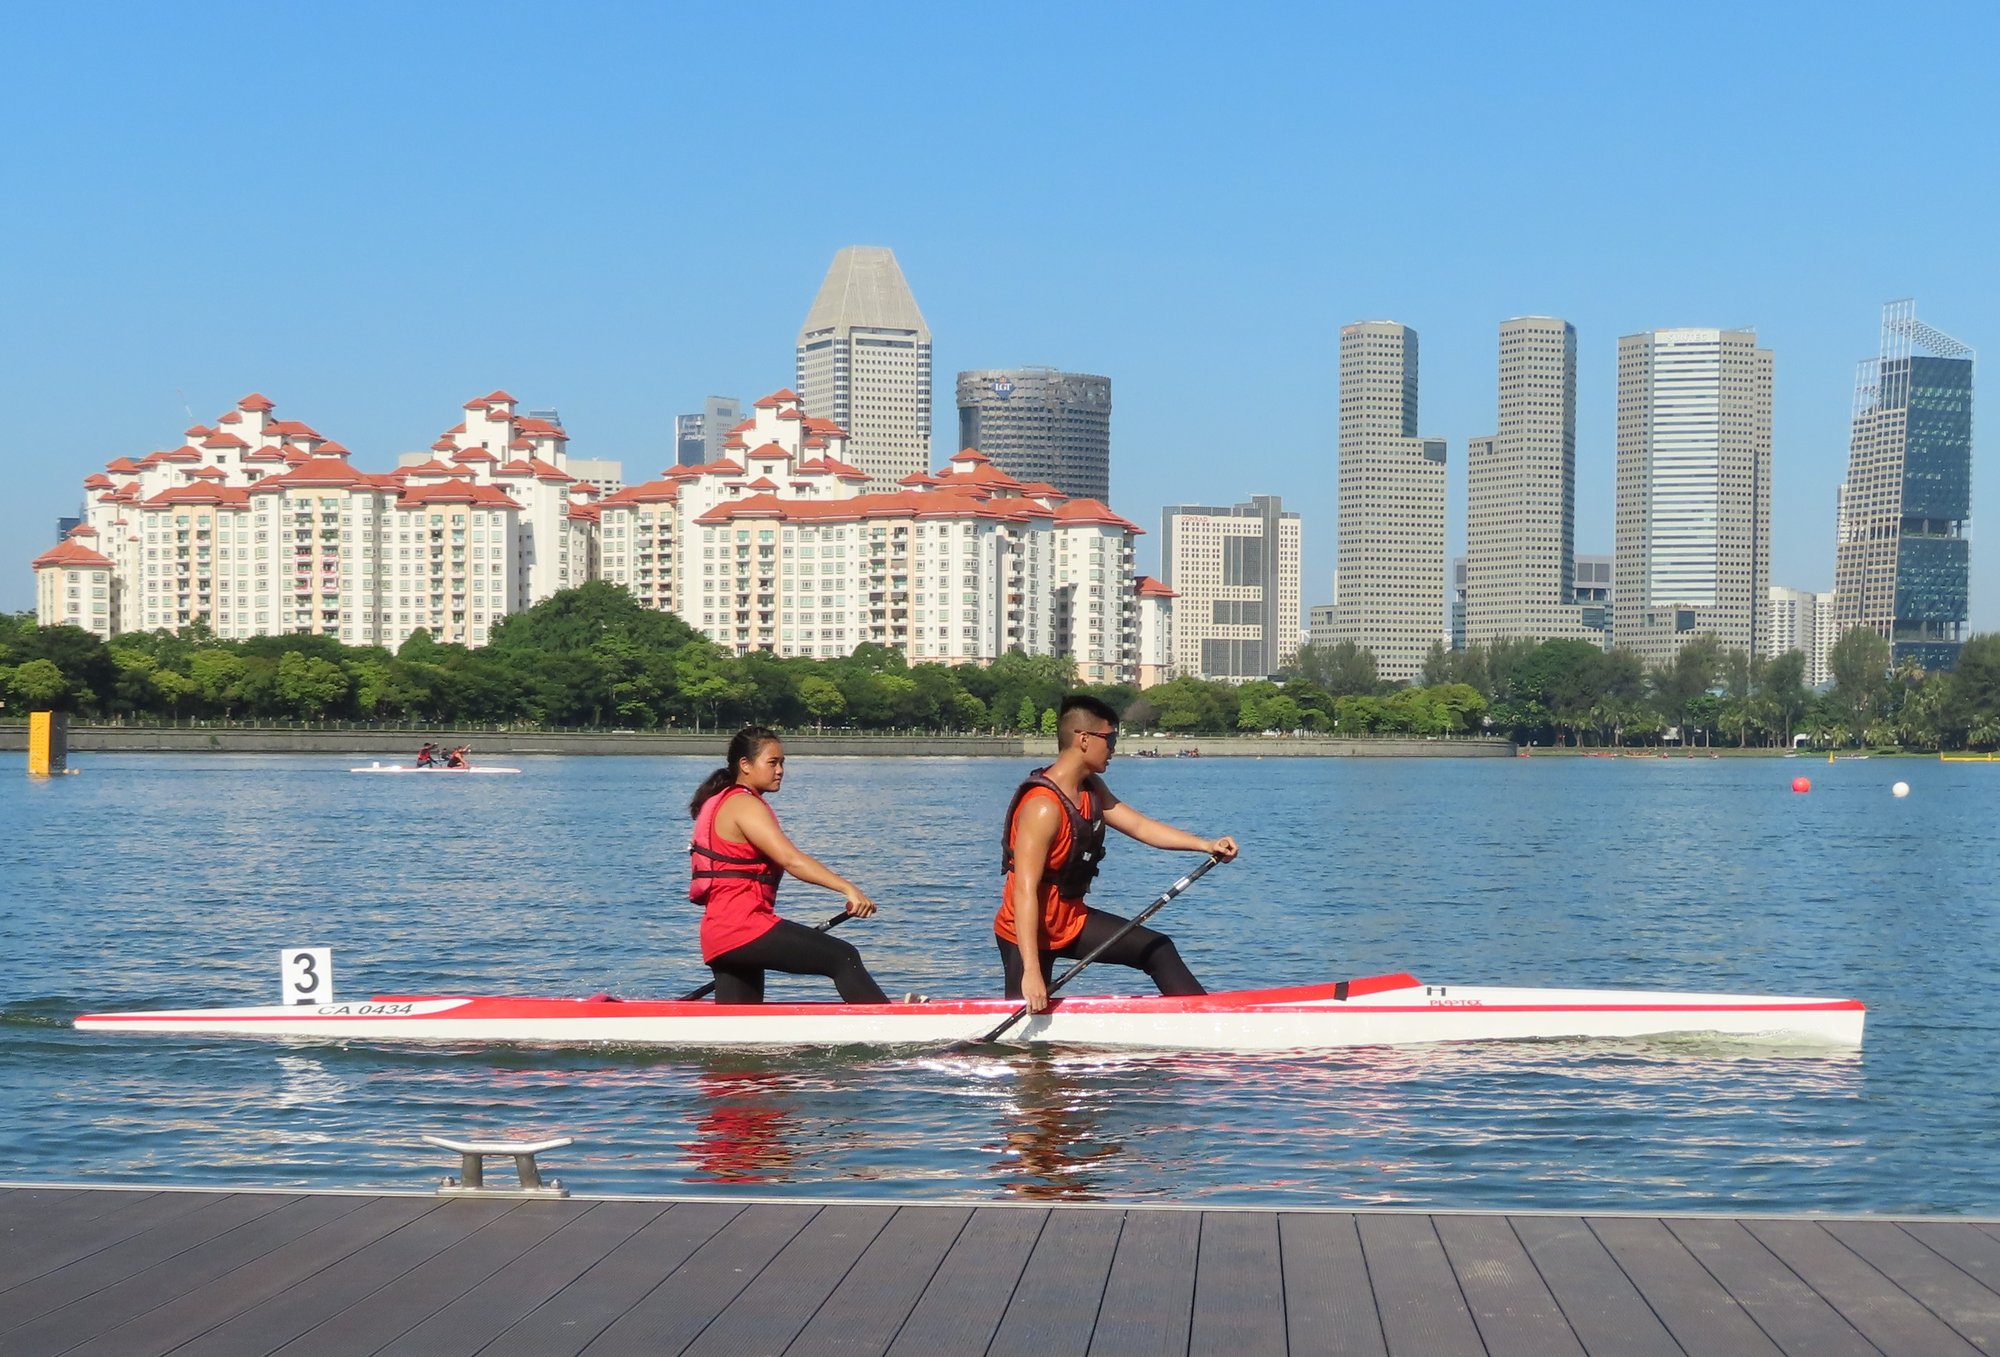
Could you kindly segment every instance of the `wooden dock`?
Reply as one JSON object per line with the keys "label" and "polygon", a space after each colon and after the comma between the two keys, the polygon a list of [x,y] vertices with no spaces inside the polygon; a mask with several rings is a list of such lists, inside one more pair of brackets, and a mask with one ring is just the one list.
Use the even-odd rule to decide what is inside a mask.
{"label": "wooden dock", "polygon": [[0,1353],[25,1357],[249,1357],[253,1354],[553,1357],[558,1354],[894,1354],[898,1357],[1335,1354],[1452,1356],[1972,1354],[2000,1352],[2000,1224],[1956,1219],[1659,1217],[638,1199],[472,1200],[415,1195],[0,1186]]}

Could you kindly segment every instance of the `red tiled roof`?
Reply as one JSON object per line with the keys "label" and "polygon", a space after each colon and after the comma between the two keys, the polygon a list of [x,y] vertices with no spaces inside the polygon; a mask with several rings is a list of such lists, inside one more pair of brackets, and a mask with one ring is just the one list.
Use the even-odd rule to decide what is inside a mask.
{"label": "red tiled roof", "polygon": [[315,486],[319,487],[376,486],[384,484],[387,479],[362,473],[340,458],[302,458],[287,471],[260,481],[253,488],[256,492],[293,487]]}
{"label": "red tiled roof", "polygon": [[107,471],[126,473],[136,473],[140,467],[131,458],[122,456],[107,464]]}
{"label": "red tiled roof", "polygon": [[222,415],[219,420],[219,424],[235,424],[241,422],[242,416],[240,412],[233,410]]}
{"label": "red tiled roof", "polygon": [[333,440],[324,440],[316,451],[317,456],[346,456],[349,451],[345,446]]}
{"label": "red tiled roof", "polygon": [[742,433],[754,429],[756,422],[754,418],[743,420],[725,432],[730,435]]}
{"label": "red tiled roof", "polygon": [[776,442],[768,442],[755,448],[748,453],[748,458],[781,459],[789,459],[791,455],[789,451]]}
{"label": "red tiled roof", "polygon": [[969,446],[948,460],[954,463],[990,463],[991,459]]}
{"label": "red tiled roof", "polygon": [[247,504],[247,492],[245,488],[205,484],[191,484],[172,488],[144,501],[143,508],[158,508],[184,504],[193,505],[206,504],[210,505],[243,506]]}
{"label": "red tiled roof", "polygon": [[519,509],[520,505],[497,486],[476,484],[461,480],[451,480],[441,484],[410,487],[404,489],[398,501],[400,507],[422,506],[431,504],[464,503],[494,507]]}
{"label": "red tiled roof", "polygon": [[108,475],[101,473],[96,473],[86,478],[83,483],[86,488],[111,488],[114,484]]}
{"label": "red tiled roof", "polygon": [[1178,593],[1156,578],[1144,575],[1134,577],[1134,592],[1141,597],[1150,597],[1171,598],[1178,597]]}
{"label": "red tiled roof", "polygon": [[589,503],[576,503],[572,502],[566,506],[565,513],[570,518],[593,522],[601,521],[601,506]]}
{"label": "red tiled roof", "polygon": [[274,403],[258,393],[253,392],[237,402],[238,410],[267,411],[274,408]]}
{"label": "red tiled roof", "polygon": [[761,475],[756,480],[749,482],[747,488],[754,491],[776,491],[779,487],[767,477]]}
{"label": "red tiled roof", "polygon": [[73,539],[87,537],[94,537],[98,535],[96,529],[87,524],[80,524],[69,532],[69,538]]}
{"label": "red tiled roof", "polygon": [[459,475],[459,469],[445,463],[438,459],[434,458],[421,463],[399,468],[400,474],[420,476],[444,476],[451,477]]}
{"label": "red tiled roof", "polygon": [[671,503],[677,501],[679,485],[675,482],[663,479],[636,486],[629,486],[605,498],[602,502],[602,507],[665,503]]}
{"label": "red tiled roof", "polygon": [[274,421],[266,425],[264,432],[283,437],[303,437],[317,439],[322,436],[309,425],[301,421],[287,421]]}
{"label": "red tiled roof", "polygon": [[803,423],[807,430],[831,437],[845,438],[849,437],[848,431],[833,420],[816,417],[806,416]]}
{"label": "red tiled roof", "polygon": [[801,420],[805,417],[795,408],[786,408],[779,411],[777,418],[784,420],[791,420],[796,421]]}
{"label": "red tiled roof", "polygon": [[699,472],[723,475],[742,475],[746,471],[743,466],[727,458],[723,458],[698,468]]}
{"label": "red tiled roof", "polygon": [[227,476],[225,472],[215,466],[205,466],[186,473],[192,478],[207,480],[226,480]]}
{"label": "red tiled roof", "polygon": [[516,399],[502,389],[497,389],[484,398],[486,404],[495,404],[499,403],[512,404],[517,403]]}
{"label": "red tiled roof", "polygon": [[962,491],[936,490],[872,493],[834,500],[783,500],[767,492],[724,502],[695,520],[702,524],[721,524],[737,517],[774,517],[794,521],[847,522],[879,518],[976,518],[1015,522],[1049,517],[1049,510],[1032,500],[993,500]]}
{"label": "red tiled roof", "polygon": [[447,442],[436,445],[442,449],[454,449],[454,460],[462,464],[475,461],[498,462],[497,456],[480,446],[458,449],[452,444]]}
{"label": "red tiled roof", "polygon": [[763,409],[776,408],[787,403],[797,405],[801,399],[795,392],[788,388],[783,388],[754,402],[756,408]]}
{"label": "red tiled roof", "polygon": [[246,448],[250,445],[243,439],[235,434],[222,431],[217,431],[204,440],[202,446],[210,448]]}
{"label": "red tiled roof", "polygon": [[457,447],[455,440],[449,436],[443,436],[431,445],[431,450],[438,452],[453,450]]}
{"label": "red tiled roof", "polygon": [[184,436],[191,440],[200,437],[205,437],[215,431],[198,423],[184,431]]}
{"label": "red tiled roof", "polygon": [[531,417],[521,417],[514,420],[517,431],[541,437],[552,437],[567,442],[567,436],[561,428],[547,420]]}
{"label": "red tiled roof", "polygon": [[1054,518],[1060,524],[1095,524],[1119,527],[1136,534],[1144,532],[1137,525],[1115,513],[1099,501],[1085,498],[1072,501],[1057,506],[1053,511]]}
{"label": "red tiled roof", "polygon": [[113,568],[113,562],[99,552],[72,540],[65,541],[37,556],[32,563],[32,568],[41,569],[46,567],[108,569]]}

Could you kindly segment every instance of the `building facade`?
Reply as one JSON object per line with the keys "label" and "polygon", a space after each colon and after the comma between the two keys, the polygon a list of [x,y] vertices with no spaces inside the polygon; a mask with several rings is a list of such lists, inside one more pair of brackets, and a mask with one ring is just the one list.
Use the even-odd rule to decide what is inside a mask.
{"label": "building facade", "polygon": [[1174,663],[1173,608],[1178,595],[1161,581],[1150,576],[1136,576],[1134,582],[1138,635],[1138,649],[1136,683],[1143,689],[1171,681],[1177,673]]}
{"label": "building facade", "polygon": [[743,419],[740,402],[736,398],[711,396],[705,400],[703,411],[677,416],[674,465],[697,466],[718,459],[729,430]]}
{"label": "building facade", "polygon": [[1969,347],[1916,319],[1915,302],[1904,300],[1884,307],[1880,355],[1861,364],[1852,419],[1849,466],[1838,505],[1834,609],[1841,627],[1864,625],[1890,641],[1896,662],[1911,659],[1929,670],[1954,667],[1969,614],[1969,538],[1974,353]]}
{"label": "building facade", "polygon": [[1774,658],[1794,650],[1801,652],[1806,660],[1804,680],[1809,687],[1821,687],[1831,681],[1829,658],[1839,631],[1833,591],[1817,592],[1774,585],[1768,589],[1768,624],[1763,652],[1764,658]]}
{"label": "building facade", "polygon": [[1414,329],[1392,322],[1364,322],[1343,327],[1340,343],[1338,637],[1373,651],[1381,677],[1402,682],[1416,677],[1430,648],[1442,635],[1446,445],[1442,440],[1418,437],[1418,338]]}
{"label": "building facade", "polygon": [[1070,497],[1110,501],[1111,381],[1105,376],[1063,372],[1046,366],[959,372],[956,387],[960,447],[976,447],[1003,470],[1020,479],[1051,484]]}
{"label": "building facade", "polygon": [[[1574,327],[1558,318],[1526,317],[1504,321],[1499,330],[1498,433],[1469,440],[1467,464],[1467,543],[1464,588],[1464,636],[1469,645],[1512,636],[1527,639],[1578,638],[1584,633],[1575,595],[1574,563],[1577,336]],[[1589,638],[1601,639],[1601,626]]]}
{"label": "building facade", "polygon": [[1621,337],[1618,374],[1616,539],[1613,628],[1616,644],[1656,666],[1668,663],[1688,639],[1711,632],[1726,646],[1761,654],[1769,585],[1773,358],[1752,332],[1680,327]]}
{"label": "building facade", "polygon": [[1300,640],[1300,523],[1298,513],[1284,510],[1279,496],[1256,496],[1234,507],[1178,506],[1163,509],[1162,582],[1176,594],[1173,628],[1173,662],[1178,674],[1236,682],[1267,677],[1292,662]]}
{"label": "building facade", "polygon": [[931,465],[932,336],[891,249],[851,245],[838,251],[797,337],[795,381],[807,414],[830,421],[849,431],[848,459],[868,476],[870,491],[893,493],[907,476],[926,474]]}

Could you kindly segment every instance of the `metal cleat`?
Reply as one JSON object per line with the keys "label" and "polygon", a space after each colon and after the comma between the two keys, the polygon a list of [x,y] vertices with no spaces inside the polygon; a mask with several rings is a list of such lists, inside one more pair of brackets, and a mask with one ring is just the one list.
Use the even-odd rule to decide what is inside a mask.
{"label": "metal cleat", "polygon": [[[432,1135],[423,1135],[424,1142],[461,1154],[462,1159],[460,1176],[445,1178],[437,1190],[439,1195],[469,1197],[502,1197],[565,1198],[570,1194],[557,1178],[543,1180],[534,1158],[539,1152],[570,1146],[574,1138],[562,1137],[534,1142],[465,1142]],[[513,1189],[488,1187],[484,1182],[483,1161],[487,1156],[511,1156],[516,1164],[519,1186]]]}

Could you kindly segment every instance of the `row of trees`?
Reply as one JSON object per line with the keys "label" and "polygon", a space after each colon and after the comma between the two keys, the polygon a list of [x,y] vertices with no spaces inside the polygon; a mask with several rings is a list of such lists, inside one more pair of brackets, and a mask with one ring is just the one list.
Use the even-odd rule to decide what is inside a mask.
{"label": "row of trees", "polygon": [[[986,666],[908,665],[899,652],[867,644],[840,660],[784,659],[761,653],[738,657],[709,642],[675,616],[645,609],[619,587],[595,581],[504,619],[484,649],[439,644],[417,632],[393,652],[306,635],[223,641],[201,629],[121,635],[107,643],[72,627],[38,628],[30,616],[0,617],[0,698],[11,710],[50,707],[100,719],[362,720],[406,724],[518,724],[548,727],[715,728],[753,720],[794,728],[1051,731],[1055,706],[1075,685],[1069,660],[1012,653]],[[1443,736],[1486,731],[1536,743],[1788,745],[1801,732],[1818,743],[1941,748],[2000,745],[2000,635],[1973,638],[1952,674],[1890,668],[1888,643],[1857,627],[1836,644],[1830,692],[1806,689],[1803,655],[1755,658],[1704,636],[1688,642],[1669,666],[1649,671],[1634,655],[1577,641],[1506,641],[1453,653],[1434,646],[1414,686],[1382,683],[1371,652],[1351,644],[1303,648],[1291,670],[1274,680],[1235,685],[1184,678],[1144,691],[1120,684],[1092,689],[1124,712],[1128,728],[1194,735],[1264,731]]]}

